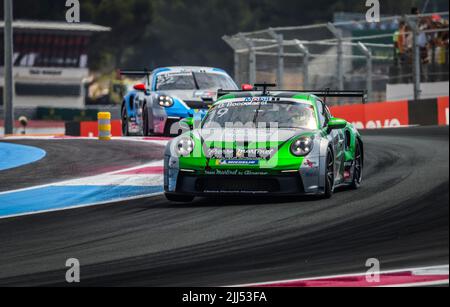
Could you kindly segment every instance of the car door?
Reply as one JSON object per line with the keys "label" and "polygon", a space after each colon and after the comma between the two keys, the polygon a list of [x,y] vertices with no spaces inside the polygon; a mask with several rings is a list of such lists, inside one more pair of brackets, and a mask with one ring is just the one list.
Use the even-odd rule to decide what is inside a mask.
{"label": "car door", "polygon": [[[345,152],[345,133],[343,128],[338,130],[332,130],[330,134],[333,144],[333,148],[335,156],[335,173],[336,183],[340,183],[344,180]],[[324,116],[327,122],[333,117],[328,107],[323,103],[323,108]]]}
{"label": "car door", "polygon": [[[334,154],[335,162],[336,160],[336,155],[339,151],[339,134],[334,130],[330,131],[327,129],[329,120],[330,120],[330,116],[326,113],[325,105],[321,100],[317,99],[316,102],[317,109],[319,122],[321,128],[326,134],[328,141],[331,145]],[[336,161],[334,165],[334,169],[335,179],[338,172],[338,167],[337,169]]]}

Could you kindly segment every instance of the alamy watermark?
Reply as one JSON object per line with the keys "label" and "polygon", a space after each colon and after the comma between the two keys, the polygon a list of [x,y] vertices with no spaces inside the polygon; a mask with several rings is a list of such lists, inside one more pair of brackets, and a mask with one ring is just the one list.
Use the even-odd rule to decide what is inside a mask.
{"label": "alamy watermark", "polygon": [[69,268],[66,272],[65,278],[67,283],[80,283],[80,261],[75,258],[71,258],[66,261],[66,267]]}
{"label": "alamy watermark", "polygon": [[375,258],[371,258],[366,261],[366,267],[370,269],[366,272],[366,281],[369,283],[380,283],[380,261]]}
{"label": "alamy watermark", "polygon": [[381,20],[380,5],[380,1],[378,0],[366,0],[366,7],[368,7],[369,8],[366,14],[366,21],[369,23],[379,23]]}
{"label": "alamy watermark", "polygon": [[81,19],[80,18],[80,4],[79,0],[67,0],[65,5],[67,9],[66,14],[66,21],[69,23],[80,23]]}

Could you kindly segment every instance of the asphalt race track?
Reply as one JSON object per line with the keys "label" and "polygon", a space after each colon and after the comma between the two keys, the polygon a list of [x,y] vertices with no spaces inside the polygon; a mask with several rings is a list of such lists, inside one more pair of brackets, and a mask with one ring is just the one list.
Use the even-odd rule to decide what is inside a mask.
{"label": "asphalt race track", "polygon": [[[379,258],[382,270],[449,264],[449,128],[425,127],[365,132],[366,169],[363,187],[357,191],[338,191],[331,200],[260,199],[212,200],[200,199],[191,204],[175,204],[167,202],[162,196],[107,205],[6,219],[0,220],[0,286],[27,285],[65,285],[65,263],[68,258],[78,258],[81,263],[81,286],[217,286],[270,281],[284,279],[364,272],[367,258]],[[23,182],[36,184],[68,177],[63,171],[66,159],[81,161],[87,166],[114,167],[120,161],[129,164],[141,163],[144,158],[153,159],[151,152],[143,156],[141,148],[124,150],[120,143],[101,149],[93,143],[70,141],[52,143],[28,141],[17,143],[47,148],[48,156],[40,162],[0,174],[2,190],[25,186]],[[91,160],[99,149],[112,159],[98,158]],[[108,164],[98,165],[102,161]]]}

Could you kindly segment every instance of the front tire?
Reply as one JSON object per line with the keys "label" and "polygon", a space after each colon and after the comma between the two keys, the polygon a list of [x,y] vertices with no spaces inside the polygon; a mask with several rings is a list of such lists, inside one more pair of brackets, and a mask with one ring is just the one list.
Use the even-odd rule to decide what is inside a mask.
{"label": "front tire", "polygon": [[327,155],[326,164],[325,185],[325,192],[323,196],[323,198],[327,199],[331,198],[334,192],[334,181],[335,177],[334,172],[334,158],[331,150],[329,149],[328,148]]}
{"label": "front tire", "polygon": [[363,162],[361,145],[359,141],[357,141],[357,143],[355,153],[355,157],[354,164],[355,162],[354,169],[353,180],[351,186],[352,189],[356,189],[360,188],[362,182],[363,170]]}
{"label": "front tire", "polygon": [[150,135],[149,122],[148,108],[146,103],[143,108],[143,112],[142,116],[143,122],[143,136],[148,136]]}
{"label": "front tire", "polygon": [[178,195],[167,193],[165,195],[166,199],[172,202],[175,202],[188,203],[193,201],[195,197],[193,196],[182,195]]}
{"label": "front tire", "polygon": [[125,136],[129,136],[128,123],[128,117],[126,107],[122,107],[121,117],[122,123],[122,135]]}

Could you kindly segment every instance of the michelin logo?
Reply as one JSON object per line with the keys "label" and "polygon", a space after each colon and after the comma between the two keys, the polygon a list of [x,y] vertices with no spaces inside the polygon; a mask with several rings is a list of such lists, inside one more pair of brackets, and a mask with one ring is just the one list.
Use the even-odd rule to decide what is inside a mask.
{"label": "michelin logo", "polygon": [[220,165],[242,165],[247,166],[252,165],[254,166],[259,165],[259,160],[221,160],[220,163]]}

